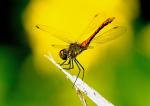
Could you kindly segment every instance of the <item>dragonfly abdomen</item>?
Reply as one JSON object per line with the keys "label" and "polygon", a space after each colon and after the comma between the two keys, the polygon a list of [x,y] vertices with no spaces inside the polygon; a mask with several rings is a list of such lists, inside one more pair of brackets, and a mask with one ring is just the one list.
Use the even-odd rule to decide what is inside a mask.
{"label": "dragonfly abdomen", "polygon": [[98,32],[99,34],[99,31],[110,23],[116,18],[114,17],[110,17],[112,18],[107,18],[97,29],[91,36],[81,43],[82,46],[84,47],[88,47],[93,38],[95,37]]}

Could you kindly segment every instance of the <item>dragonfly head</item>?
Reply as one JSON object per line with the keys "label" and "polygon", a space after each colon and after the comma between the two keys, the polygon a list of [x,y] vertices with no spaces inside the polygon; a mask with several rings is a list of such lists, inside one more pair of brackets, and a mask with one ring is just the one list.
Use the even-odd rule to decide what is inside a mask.
{"label": "dragonfly head", "polygon": [[62,49],[59,53],[60,58],[64,60],[67,60],[68,56],[68,49]]}

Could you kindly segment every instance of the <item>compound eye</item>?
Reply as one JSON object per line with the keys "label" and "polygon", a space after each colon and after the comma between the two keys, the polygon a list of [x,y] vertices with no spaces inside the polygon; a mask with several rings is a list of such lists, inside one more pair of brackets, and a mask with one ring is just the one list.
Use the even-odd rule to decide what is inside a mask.
{"label": "compound eye", "polygon": [[66,49],[62,49],[59,53],[59,56],[62,58],[60,59],[67,60],[67,55],[68,53]]}

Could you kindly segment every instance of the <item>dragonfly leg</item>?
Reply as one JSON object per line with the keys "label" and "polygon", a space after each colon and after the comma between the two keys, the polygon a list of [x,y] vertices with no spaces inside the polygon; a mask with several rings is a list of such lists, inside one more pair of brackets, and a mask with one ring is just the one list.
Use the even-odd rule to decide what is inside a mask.
{"label": "dragonfly leg", "polygon": [[70,62],[70,58],[68,62],[68,63],[62,65],[69,65],[71,61]]}
{"label": "dragonfly leg", "polygon": [[74,68],[73,59],[71,59],[72,69]]}
{"label": "dragonfly leg", "polygon": [[69,65],[68,68],[62,68],[68,70],[75,68],[71,65],[73,65],[72,61],[73,62],[71,58],[69,58],[69,62],[66,64],[63,65]]}
{"label": "dragonfly leg", "polygon": [[74,69],[73,59],[70,59],[70,69]]}
{"label": "dragonfly leg", "polygon": [[84,70],[85,72],[84,68],[76,58],[75,59],[75,60],[79,65],[82,69],[83,70],[82,81],[84,78]]}
{"label": "dragonfly leg", "polygon": [[70,58],[70,62],[69,69],[73,69],[74,68],[73,59]]}
{"label": "dragonfly leg", "polygon": [[76,64],[79,70],[78,74],[73,85],[73,88],[80,74],[81,70],[81,69],[77,61],[76,60],[75,58],[74,61]]}
{"label": "dragonfly leg", "polygon": [[69,65],[68,69],[72,69],[72,59],[70,57],[69,60],[68,65]]}
{"label": "dragonfly leg", "polygon": [[60,65],[59,63],[60,66],[64,65],[67,60],[64,60]]}
{"label": "dragonfly leg", "polygon": [[[68,63],[65,64],[65,63],[62,65],[69,65],[71,61],[70,58],[69,59]],[[67,61],[67,60],[66,59],[66,61]]]}
{"label": "dragonfly leg", "polygon": [[69,69],[72,69],[72,59],[70,57],[69,62]]}

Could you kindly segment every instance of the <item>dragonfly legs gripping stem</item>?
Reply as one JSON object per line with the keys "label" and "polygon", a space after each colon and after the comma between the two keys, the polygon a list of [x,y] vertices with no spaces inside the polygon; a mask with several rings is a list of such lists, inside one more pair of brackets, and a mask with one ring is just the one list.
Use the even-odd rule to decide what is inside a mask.
{"label": "dragonfly legs gripping stem", "polygon": [[84,68],[83,67],[76,58],[74,58],[74,62],[75,62],[79,70],[78,74],[77,75],[76,79],[73,85],[73,88],[80,74],[82,68],[83,73],[82,78],[83,81],[84,75]]}
{"label": "dragonfly legs gripping stem", "polygon": [[60,66],[64,65],[67,60],[64,60],[61,64],[59,63]]}
{"label": "dragonfly legs gripping stem", "polygon": [[[68,67],[67,68],[66,67],[62,69],[66,69],[66,70],[69,70],[74,68],[74,62],[77,65],[77,68],[78,68],[79,72],[78,73],[74,83],[74,81],[73,88],[79,76],[81,71],[83,71],[82,80],[84,79],[84,67],[79,62],[76,58],[69,58],[69,60],[68,63],[66,63],[67,62],[67,60],[65,60],[60,64],[61,66],[66,66],[67,65]],[[66,63],[66,64],[65,64]]]}
{"label": "dragonfly legs gripping stem", "polygon": [[[69,58],[69,60],[67,64],[66,61],[68,60],[63,61],[60,65],[61,66],[65,66],[69,65],[70,66],[66,68],[62,68],[68,70],[69,70],[74,68],[73,59]],[[66,64],[65,65],[65,63],[66,63]]]}
{"label": "dragonfly legs gripping stem", "polygon": [[76,58],[75,59],[76,61],[82,69],[83,70],[82,81],[84,78],[84,68]]}

